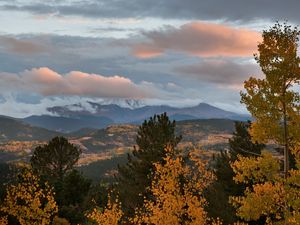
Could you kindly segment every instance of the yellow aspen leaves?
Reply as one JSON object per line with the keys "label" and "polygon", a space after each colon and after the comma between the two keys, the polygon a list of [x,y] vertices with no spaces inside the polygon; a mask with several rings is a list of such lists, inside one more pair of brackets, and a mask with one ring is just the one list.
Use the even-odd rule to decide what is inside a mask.
{"label": "yellow aspen leaves", "polygon": [[86,216],[90,219],[93,220],[98,223],[96,224],[103,225],[118,225],[120,222],[123,215],[122,209],[121,208],[121,204],[118,200],[118,198],[114,201],[112,200],[110,195],[108,195],[108,202],[106,208],[102,211],[96,208],[89,214]]}
{"label": "yellow aspen leaves", "polygon": [[[262,156],[255,158],[250,158],[238,156],[237,161],[233,162],[232,167],[236,175],[234,178],[235,182],[251,184],[245,191],[243,196],[231,197],[231,202],[237,209],[237,216],[247,221],[255,221],[265,217],[265,224],[282,224],[286,223],[291,225],[293,224],[297,225],[300,224],[300,174],[299,170],[290,170],[289,175],[287,179],[283,179],[280,173],[278,160],[276,160],[269,152],[263,152]],[[296,160],[300,160],[297,156]]]}
{"label": "yellow aspen leaves", "polygon": [[151,185],[149,188],[149,198],[145,198],[143,206],[135,210],[135,215],[130,218],[122,218],[123,214],[120,202],[111,200],[110,195],[107,207],[102,211],[94,209],[87,217],[102,225],[114,225],[121,224],[126,220],[125,224],[148,225],[204,225],[208,224],[215,225],[220,225],[223,223],[218,219],[214,220],[209,218],[204,208],[208,204],[203,195],[203,191],[213,182],[215,178],[212,172],[207,170],[207,165],[203,161],[192,156],[185,158],[179,155],[174,154],[172,147],[166,148],[167,154],[163,163],[154,163],[155,169]]}
{"label": "yellow aspen leaves", "polygon": [[3,217],[0,217],[0,225],[7,225],[8,223],[7,216]]}
{"label": "yellow aspen leaves", "polygon": [[246,184],[255,182],[260,183],[267,181],[274,181],[279,178],[280,170],[280,166],[279,161],[274,158],[271,153],[267,152],[268,151],[263,151],[260,157],[256,157],[258,158],[243,157],[239,155],[237,161],[233,162],[231,166],[235,174],[234,180],[238,183],[246,183]]}
{"label": "yellow aspen leaves", "polygon": [[58,210],[53,194],[54,194],[52,189],[46,182],[41,188],[39,178],[33,174],[31,170],[24,170],[24,172],[20,175],[18,183],[14,185],[10,185],[7,189],[7,193],[4,201],[0,207],[0,211],[4,212],[6,214],[13,216],[18,220],[21,225],[43,225],[50,224],[51,217],[56,214]]}
{"label": "yellow aspen leaves", "polygon": [[[154,164],[155,166],[154,178],[150,188],[150,192],[153,196],[149,199],[144,201],[144,205],[141,209],[137,209],[135,218],[131,221],[135,224],[175,225],[180,224],[201,225],[208,224],[211,222],[206,213],[204,208],[207,203],[203,196],[203,190],[212,182],[214,178],[213,174],[206,169],[206,164],[195,158],[190,158],[191,163],[185,163],[183,158],[179,156],[172,157],[169,153],[165,158],[165,164],[158,163]],[[220,220],[213,223],[216,224],[221,224]]]}
{"label": "yellow aspen leaves", "polygon": [[272,184],[271,182],[267,182],[263,184],[257,184],[253,185],[253,190],[247,188],[245,192],[245,196],[239,197],[233,197],[231,200],[234,206],[238,206],[237,215],[241,218],[247,221],[254,220],[258,220],[260,217],[265,216],[267,217],[266,223],[269,224],[271,221],[271,217],[275,217],[277,221],[278,220],[282,219],[284,208],[285,207],[284,200],[284,193],[285,193],[283,185],[279,183]]}

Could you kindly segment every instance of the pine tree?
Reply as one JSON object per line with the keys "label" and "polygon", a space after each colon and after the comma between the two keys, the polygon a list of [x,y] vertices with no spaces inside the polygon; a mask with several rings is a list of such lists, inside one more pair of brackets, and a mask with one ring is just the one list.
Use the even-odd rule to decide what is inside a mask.
{"label": "pine tree", "polygon": [[163,162],[163,159],[166,155],[166,146],[169,145],[174,148],[181,141],[181,136],[176,136],[175,129],[176,124],[175,121],[170,121],[166,113],[159,115],[155,115],[148,120],[145,120],[143,124],[139,127],[137,137],[136,139],[137,147],[134,147],[132,154],[128,154],[128,160],[127,165],[119,166],[118,170],[119,174],[117,178],[118,183],[117,188],[120,194],[120,197],[124,207],[131,212],[138,206],[143,203],[144,197],[147,193],[146,188],[150,186],[151,182],[151,174],[154,168],[153,163],[159,162]]}
{"label": "pine tree", "polygon": [[261,154],[261,150],[266,146],[264,144],[256,142],[251,141],[251,136],[249,132],[249,130],[251,126],[251,122],[249,121],[247,122],[235,122],[235,133],[234,131],[233,136],[229,141],[229,149],[230,157],[232,161],[237,159],[237,155],[241,155],[247,157],[259,156]]}
{"label": "pine tree", "polygon": [[95,208],[86,216],[90,219],[100,225],[110,224],[111,225],[125,224],[140,225],[191,225],[220,225],[223,223],[218,219],[215,220],[208,217],[204,208],[207,203],[203,195],[203,191],[212,183],[215,177],[212,172],[207,170],[207,163],[192,154],[185,157],[170,146],[165,147],[166,155],[162,161],[153,164],[154,169],[152,175],[153,175],[151,183],[148,189],[151,194],[151,198],[144,199],[143,204],[136,208],[134,214],[128,216],[122,209],[122,202],[119,201],[118,195],[111,199],[111,194],[108,195],[108,204],[103,208]]}
{"label": "pine tree", "polygon": [[252,143],[251,137],[248,130],[251,125],[251,121],[245,122],[236,121],[235,124],[235,131],[231,139],[229,139],[229,152],[222,152],[214,158],[213,166],[217,180],[209,188],[206,193],[206,197],[209,203],[207,209],[209,216],[213,217],[217,217],[221,218],[224,224],[232,224],[238,218],[235,216],[236,212],[234,208],[229,202],[229,196],[235,196],[242,195],[247,185],[240,183],[235,183],[233,179],[234,175],[235,175],[231,165],[237,158],[238,154],[247,157],[255,158],[260,155],[261,151],[265,146],[264,144],[260,144],[256,142]]}
{"label": "pine tree", "polygon": [[81,150],[77,147],[70,143],[69,143],[67,139],[63,137],[55,137],[47,144],[43,146],[38,146],[34,151],[30,161],[32,167],[35,172],[49,180],[62,181],[65,175],[68,171],[71,171],[78,160],[81,153]]}
{"label": "pine tree", "polygon": [[82,213],[77,213],[82,211],[79,205],[83,203],[85,194],[87,194],[90,186],[90,181],[82,177],[80,173],[73,169],[79,158],[81,151],[79,148],[72,144],[64,137],[55,137],[47,144],[43,146],[38,146],[34,151],[31,160],[30,160],[34,173],[39,175],[45,181],[49,182],[50,185],[54,187],[55,193],[55,198],[56,202],[59,207],[59,216],[67,219],[74,224],[80,222],[84,217]]}

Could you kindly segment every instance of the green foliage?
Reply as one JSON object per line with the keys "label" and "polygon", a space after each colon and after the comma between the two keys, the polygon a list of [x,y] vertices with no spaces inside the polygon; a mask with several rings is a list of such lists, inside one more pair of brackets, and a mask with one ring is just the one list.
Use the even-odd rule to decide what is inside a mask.
{"label": "green foliage", "polygon": [[0,163],[0,203],[4,198],[6,190],[6,186],[12,179],[11,174],[11,170],[9,164],[4,163]]}
{"label": "green foliage", "polygon": [[222,220],[224,224],[232,224],[237,219],[235,215],[235,209],[229,203],[229,196],[234,195],[238,195],[243,192],[244,185],[239,185],[234,182],[233,179],[234,174],[232,169],[230,166],[231,159],[229,154],[224,152],[219,153],[221,154],[215,157],[213,168],[214,168],[216,177],[217,177],[216,181],[210,186],[208,188],[205,192],[205,197],[208,201],[208,205],[206,206],[206,210],[209,216],[214,218],[218,218],[218,217]]}
{"label": "green foliage", "polygon": [[61,218],[56,216],[56,218],[55,216],[52,222],[52,225],[70,225],[70,223],[65,218]]}
{"label": "green foliage", "polygon": [[251,127],[251,123],[249,120],[246,124],[246,122],[235,122],[235,132],[233,133],[233,137],[229,140],[230,156],[232,160],[232,161],[236,159],[237,155],[248,156],[257,156],[261,154],[261,151],[265,146],[266,145],[251,141],[251,136],[249,132],[249,128]]}
{"label": "green foliage", "polygon": [[62,181],[65,174],[73,168],[75,164],[78,160],[81,153],[81,150],[72,144],[68,142],[67,138],[61,137],[55,137],[47,144],[43,146],[38,146],[34,151],[31,160],[30,160],[33,170],[37,173],[45,177],[50,180],[58,180]]}
{"label": "green foliage", "polygon": [[93,209],[94,208],[104,208],[107,204],[108,200],[107,196],[108,197],[107,193],[109,193],[111,187],[109,183],[108,183],[98,182],[100,183],[92,184],[86,197],[83,203],[82,204],[82,208],[86,209],[88,211]]}
{"label": "green foliage", "polygon": [[64,179],[62,186],[60,207],[59,210],[59,216],[66,219],[73,224],[83,223],[85,217],[84,214],[84,203],[85,199],[88,194],[91,184],[91,181],[82,176],[82,174],[76,170],[73,170],[67,174]]}
{"label": "green foliage", "polygon": [[72,170],[72,171],[68,173],[64,179],[63,188],[63,196],[64,198],[63,203],[67,205],[71,204],[74,205],[82,203],[84,199],[88,192],[91,185],[91,181],[82,176],[82,174],[76,170]]}
{"label": "green foliage", "polygon": [[235,161],[238,157],[240,155],[253,158],[257,157],[257,154],[260,154],[265,145],[252,142],[248,129],[251,125],[250,121],[246,122],[235,122],[235,131],[232,137],[229,141],[229,152],[221,152],[219,155],[215,156],[214,160],[212,163],[217,179],[206,191],[205,196],[209,203],[207,207],[208,215],[211,217],[217,218],[217,217],[221,218],[224,224],[232,224],[237,220],[235,208],[229,203],[229,197],[242,195],[247,185],[239,183],[239,184],[234,182],[233,178],[235,174],[230,164]]}
{"label": "green foliage", "polygon": [[81,154],[81,150],[72,144],[64,137],[55,137],[47,144],[36,148],[30,161],[35,173],[39,174],[53,186],[55,190],[55,199],[59,207],[59,216],[66,219],[73,224],[81,223],[84,217],[82,205],[91,185],[91,181],[83,177],[80,172],[73,169]]}
{"label": "green foliage", "polygon": [[144,197],[146,194],[146,187],[149,187],[151,183],[151,179],[150,175],[154,168],[153,163],[162,162],[166,154],[165,148],[168,145],[174,148],[181,141],[181,136],[176,136],[175,131],[175,121],[171,122],[166,113],[159,115],[155,115],[141,125],[138,130],[138,134],[136,140],[137,148],[134,148],[133,153],[128,155],[128,160],[127,164],[123,166],[119,166],[118,170],[119,174],[117,178],[118,183],[117,188],[120,194],[121,201],[127,210],[132,210],[143,203]]}

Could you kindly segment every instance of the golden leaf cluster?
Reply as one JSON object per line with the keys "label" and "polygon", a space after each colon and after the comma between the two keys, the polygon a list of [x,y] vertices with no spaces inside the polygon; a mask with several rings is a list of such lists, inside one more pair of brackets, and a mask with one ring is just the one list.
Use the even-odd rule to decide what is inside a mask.
{"label": "golden leaf cluster", "polygon": [[[289,175],[287,179],[283,179],[279,169],[280,167],[279,162],[269,153],[263,152],[261,157],[256,158],[238,157],[237,161],[232,163],[232,167],[235,173],[234,181],[251,184],[245,191],[243,196],[233,197],[231,198],[231,202],[237,209],[237,215],[241,218],[247,221],[253,220],[255,221],[261,218],[266,218],[266,224],[293,224],[297,225],[300,224],[300,170],[289,170]],[[294,151],[299,152],[299,149]],[[296,157],[298,161],[300,159]]]}
{"label": "golden leaf cluster", "polygon": [[[136,209],[135,214],[132,218],[127,218],[127,223],[135,224],[139,225],[143,224],[168,225],[177,225],[181,224],[198,225],[211,224],[218,225],[222,224],[220,220],[211,220],[204,209],[207,203],[203,196],[203,192],[213,181],[215,177],[212,172],[207,170],[207,165],[202,161],[192,156],[186,159],[179,155],[174,154],[174,150],[170,147],[165,150],[168,152],[163,163],[154,163],[155,169],[151,185],[149,188],[150,197],[145,199],[142,207]],[[121,210],[121,205],[118,201],[112,202],[109,196],[108,206],[102,212],[97,209],[87,216],[100,224],[120,224],[123,214]],[[189,159],[189,162],[184,162]]]}
{"label": "golden leaf cluster", "polygon": [[106,208],[102,211],[99,209],[95,208],[92,212],[87,215],[88,218],[94,221],[98,224],[105,225],[118,225],[120,222],[123,215],[122,209],[121,208],[121,204],[118,200],[118,198],[117,198],[113,201],[110,195],[108,195],[108,202]]}
{"label": "golden leaf cluster", "polygon": [[44,225],[49,224],[53,215],[57,213],[58,208],[54,199],[54,194],[52,189],[46,182],[42,188],[40,185],[40,180],[37,176],[33,174],[31,170],[27,169],[21,175],[20,173],[19,182],[15,185],[10,185],[7,189],[6,197],[0,208],[0,212],[1,211],[8,215],[14,216],[18,220],[21,225]]}

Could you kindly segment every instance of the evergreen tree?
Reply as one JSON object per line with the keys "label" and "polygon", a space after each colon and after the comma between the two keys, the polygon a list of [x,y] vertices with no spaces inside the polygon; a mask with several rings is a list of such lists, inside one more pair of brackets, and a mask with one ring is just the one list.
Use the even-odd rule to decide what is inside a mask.
{"label": "evergreen tree", "polygon": [[261,150],[265,147],[265,145],[260,143],[254,142],[251,140],[251,136],[249,133],[249,129],[251,125],[250,121],[246,122],[248,123],[242,122],[235,122],[235,133],[234,131],[233,136],[229,141],[229,151],[231,160],[235,160],[237,159],[237,155],[241,155],[247,157],[255,156],[259,156],[261,154]]}
{"label": "evergreen tree", "polygon": [[154,168],[153,164],[158,162],[162,163],[163,159],[166,155],[166,146],[169,145],[174,149],[181,140],[181,136],[176,136],[175,129],[176,124],[175,121],[170,121],[166,113],[159,115],[155,115],[148,120],[145,120],[143,124],[139,127],[137,137],[136,139],[137,147],[134,147],[132,154],[128,154],[128,161],[126,165],[120,166],[117,168],[119,173],[117,177],[118,184],[117,185],[121,200],[125,209],[131,212],[138,206],[142,204],[145,196],[147,195],[147,187],[149,187],[151,183],[151,174]]}
{"label": "evergreen tree", "polygon": [[84,211],[78,206],[84,202],[84,195],[87,194],[90,186],[90,181],[84,178],[80,173],[73,169],[78,160],[81,153],[80,149],[72,144],[64,137],[55,137],[47,144],[43,146],[38,146],[34,151],[30,162],[34,172],[42,177],[43,180],[49,182],[49,184],[53,186],[55,191],[55,197],[59,210],[59,216],[63,218],[67,218],[70,222],[76,224],[81,222],[84,217],[83,213],[77,213]]}
{"label": "evergreen tree", "polygon": [[78,160],[81,153],[81,150],[72,144],[68,142],[67,138],[61,137],[55,137],[47,144],[43,146],[38,146],[34,151],[30,161],[32,167],[35,172],[49,180],[60,181],[62,182],[66,173],[69,171],[71,171]]}
{"label": "evergreen tree", "polygon": [[61,218],[65,218],[72,224],[81,224],[85,219],[84,213],[86,205],[83,204],[85,200],[88,195],[89,190],[91,186],[91,181],[83,176],[80,172],[76,170],[72,170],[65,176],[62,187],[62,192],[61,196],[62,196],[61,202],[59,210],[59,215]]}
{"label": "evergreen tree", "polygon": [[251,125],[250,121],[246,122],[235,122],[235,131],[231,139],[229,139],[229,152],[222,152],[216,156],[214,160],[213,165],[217,179],[214,184],[210,186],[206,193],[206,197],[208,202],[208,212],[209,216],[217,218],[218,217],[222,219],[225,224],[233,224],[233,222],[237,220],[236,213],[234,208],[229,202],[229,197],[242,195],[245,189],[245,184],[240,183],[238,184],[234,182],[233,178],[235,174],[232,169],[230,164],[236,160],[238,155],[241,155],[247,157],[256,157],[260,155],[261,151],[265,146],[264,144],[259,144],[255,142],[252,142],[251,137],[248,130]]}

